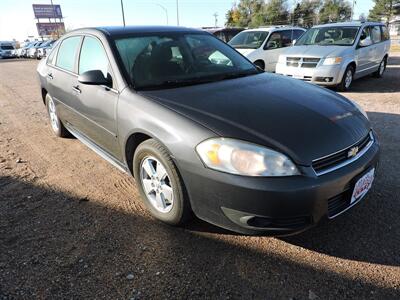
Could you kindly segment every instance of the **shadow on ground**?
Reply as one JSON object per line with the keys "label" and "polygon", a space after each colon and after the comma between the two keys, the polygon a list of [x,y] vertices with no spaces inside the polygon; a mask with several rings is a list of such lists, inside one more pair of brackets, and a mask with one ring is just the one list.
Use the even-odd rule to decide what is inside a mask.
{"label": "shadow on ground", "polygon": [[[0,297],[5,298],[102,298],[123,299],[140,296],[147,298],[219,298],[223,297],[244,298],[308,298],[309,289],[320,295],[359,297],[368,297],[372,291],[375,296],[390,297],[397,292],[393,289],[382,287],[292,261],[265,251],[255,251],[245,245],[227,243],[185,229],[169,227],[143,216],[124,213],[81,199],[74,198],[62,192],[9,177],[0,177],[1,194],[0,253]],[[362,230],[359,226],[357,231],[353,231],[356,243]],[[332,239],[330,245],[343,244],[339,241]],[[133,280],[126,279],[127,274],[133,274]],[[317,241],[317,236],[312,237],[317,243],[322,244],[324,240]]]}

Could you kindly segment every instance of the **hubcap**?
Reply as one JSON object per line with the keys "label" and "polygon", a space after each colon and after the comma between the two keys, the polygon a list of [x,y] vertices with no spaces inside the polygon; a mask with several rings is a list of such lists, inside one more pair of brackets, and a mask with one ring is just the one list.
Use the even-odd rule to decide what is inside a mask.
{"label": "hubcap", "polygon": [[59,127],[58,122],[58,118],[56,112],[55,105],[52,99],[50,98],[49,97],[48,104],[48,109],[51,122],[51,125],[54,131],[58,131]]}
{"label": "hubcap", "polygon": [[172,186],[170,179],[170,177],[162,163],[154,157],[149,156],[143,159],[141,163],[140,176],[142,186],[147,198],[153,207],[158,211],[162,213],[167,213],[172,210],[174,198]]}
{"label": "hubcap", "polygon": [[347,88],[351,85],[352,79],[352,71],[350,70],[348,70],[346,74],[345,83],[345,87]]}

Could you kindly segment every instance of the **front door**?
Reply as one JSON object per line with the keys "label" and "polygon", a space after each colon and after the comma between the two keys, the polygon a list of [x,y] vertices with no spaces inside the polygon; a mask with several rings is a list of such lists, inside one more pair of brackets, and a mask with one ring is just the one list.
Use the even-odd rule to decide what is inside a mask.
{"label": "front door", "polygon": [[[76,78],[73,87],[76,100],[77,108],[82,115],[80,120],[79,129],[83,134],[97,145],[117,159],[121,159],[121,154],[117,139],[117,133],[116,112],[119,94],[114,83],[109,86],[80,84]],[[110,78],[112,82],[113,74],[106,52],[100,40],[93,36],[85,36],[82,45],[79,58],[78,69],[78,74],[80,75],[87,71],[100,70],[106,78]]]}

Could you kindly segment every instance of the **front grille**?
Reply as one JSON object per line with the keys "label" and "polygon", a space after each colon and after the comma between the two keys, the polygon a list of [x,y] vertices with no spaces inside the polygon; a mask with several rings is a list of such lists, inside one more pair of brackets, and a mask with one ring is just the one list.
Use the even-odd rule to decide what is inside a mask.
{"label": "front grille", "polygon": [[290,67],[294,67],[311,68],[315,68],[318,64],[320,60],[320,58],[306,57],[287,57],[286,60],[286,65]]}
{"label": "front grille", "polygon": [[351,198],[351,190],[349,187],[347,190],[340,194],[328,200],[328,218],[332,218],[336,216],[345,210],[350,206]]}
{"label": "front grille", "polygon": [[[368,135],[355,144],[343,150],[313,161],[312,166],[317,175],[322,175],[338,168],[351,162],[355,159],[359,157],[372,145],[373,141],[373,137],[371,131]],[[356,156],[349,156],[349,152],[356,147],[358,150]]]}

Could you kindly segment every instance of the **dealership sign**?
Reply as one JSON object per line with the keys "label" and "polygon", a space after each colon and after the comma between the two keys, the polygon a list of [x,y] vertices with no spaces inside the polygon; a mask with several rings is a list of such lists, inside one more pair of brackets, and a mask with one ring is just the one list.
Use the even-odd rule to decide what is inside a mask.
{"label": "dealership sign", "polygon": [[44,4],[33,4],[33,8],[35,17],[36,19],[47,18],[62,18],[62,14],[60,5],[54,5],[48,4],[50,5]]}
{"label": "dealership sign", "polygon": [[56,23],[36,23],[37,28],[39,36],[48,36],[52,35],[63,34],[65,31],[65,27],[63,22],[61,22]]}

